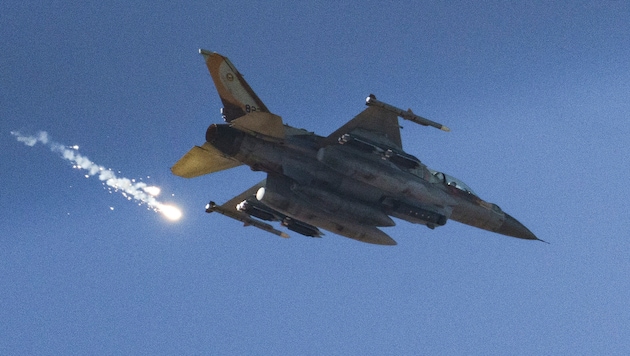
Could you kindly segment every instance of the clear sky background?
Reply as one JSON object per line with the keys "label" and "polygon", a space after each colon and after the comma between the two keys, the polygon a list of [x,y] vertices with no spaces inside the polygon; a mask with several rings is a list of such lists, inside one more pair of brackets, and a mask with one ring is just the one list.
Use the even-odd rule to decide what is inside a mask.
{"label": "clear sky background", "polygon": [[[153,4],[132,1],[84,2],[3,1],[0,10],[0,354],[630,354],[630,230],[628,174],[630,169],[630,7],[628,1],[522,2],[419,2],[341,1],[312,5],[289,1],[230,1]],[[453,222],[434,230],[402,221],[385,231],[399,242],[395,247],[371,246],[328,233],[320,240],[294,234],[287,240],[203,210],[210,198],[222,203],[265,177],[244,167],[190,180],[173,176],[168,168],[195,144],[202,144],[208,124],[221,122],[219,100],[198,48],[216,51],[229,57],[269,108],[288,123],[326,136],[362,110],[368,94],[451,127],[450,133],[403,122],[403,147],[430,167],[463,179],[483,198],[497,204],[551,244],[509,238]],[[44,129],[58,143],[81,146],[78,152],[121,175],[163,188],[159,200],[178,205],[185,215],[175,224],[104,186],[43,145],[27,147],[10,134],[16,130],[29,135]]]}

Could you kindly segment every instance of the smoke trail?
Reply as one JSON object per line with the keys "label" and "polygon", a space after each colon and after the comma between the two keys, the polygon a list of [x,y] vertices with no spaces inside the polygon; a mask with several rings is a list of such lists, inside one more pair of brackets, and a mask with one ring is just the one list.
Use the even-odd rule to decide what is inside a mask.
{"label": "smoke trail", "polygon": [[26,136],[16,131],[12,131],[11,134],[16,137],[17,141],[21,142],[30,147],[32,147],[39,143],[49,147],[53,152],[60,153],[63,158],[73,164],[73,168],[75,168],[87,171],[86,177],[97,176],[101,182],[115,191],[120,193],[129,200],[136,200],[141,204],[145,204],[152,210],[160,213],[169,220],[178,220],[183,215],[177,207],[159,202],[156,198],[160,192],[160,188],[153,186],[149,186],[143,182],[136,182],[135,180],[117,176],[112,170],[96,164],[87,158],[77,152],[78,146],[68,147],[50,140],[47,132],[41,131],[35,136]]}

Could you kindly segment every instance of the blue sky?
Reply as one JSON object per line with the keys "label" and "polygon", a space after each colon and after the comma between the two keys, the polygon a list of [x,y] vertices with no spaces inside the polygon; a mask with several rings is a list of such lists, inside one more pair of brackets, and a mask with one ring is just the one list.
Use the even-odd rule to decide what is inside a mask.
{"label": "blue sky", "polygon": [[[0,354],[627,354],[630,350],[630,232],[628,173],[630,166],[630,5],[624,1],[573,2],[565,5],[548,2],[466,4],[457,2],[337,2],[333,5],[286,2],[223,1],[159,5],[134,2],[7,2],[0,4],[0,163],[2,167],[0,191]],[[191,180],[174,177],[168,168],[194,145],[203,143],[206,126],[220,121],[220,101],[197,48],[211,49],[229,57],[269,108],[288,123],[326,136],[362,110],[368,94],[451,127],[450,134],[402,122],[403,147],[430,167],[463,179],[480,197],[498,204],[550,244],[517,240],[452,222],[435,230],[402,222],[386,230],[399,244],[394,248],[363,244],[328,233],[320,240],[294,234],[287,240],[203,211],[209,199],[223,202],[264,178],[244,167]],[[56,143],[80,146],[79,153],[122,176],[162,188],[159,200],[179,206],[185,215],[176,224],[111,190],[43,145],[27,147],[10,134],[17,130],[27,135],[45,130]]]}

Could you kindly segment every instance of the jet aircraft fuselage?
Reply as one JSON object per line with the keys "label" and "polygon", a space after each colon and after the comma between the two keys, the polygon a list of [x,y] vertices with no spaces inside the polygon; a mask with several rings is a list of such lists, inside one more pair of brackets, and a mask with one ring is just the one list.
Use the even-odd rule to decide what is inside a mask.
{"label": "jet aircraft fuselage", "polygon": [[366,99],[367,109],[327,137],[283,124],[281,117],[271,114],[227,58],[202,50],[203,54],[224,106],[222,111],[227,124],[213,124],[206,130],[206,144],[194,148],[171,168],[175,174],[185,177],[193,177],[244,164],[254,170],[267,173],[266,179],[223,205],[208,204],[206,212],[214,211],[282,236],[288,236],[262,221],[278,221],[288,229],[307,236],[318,237],[322,235],[319,228],[364,242],[393,246],[396,242],[379,228],[395,225],[393,217],[432,228],[442,226],[450,219],[479,228],[523,239],[538,239],[528,229],[498,207],[479,198],[466,184],[455,178],[427,167],[415,157],[403,151],[399,132],[398,117],[449,131],[444,126],[377,100],[372,94]]}

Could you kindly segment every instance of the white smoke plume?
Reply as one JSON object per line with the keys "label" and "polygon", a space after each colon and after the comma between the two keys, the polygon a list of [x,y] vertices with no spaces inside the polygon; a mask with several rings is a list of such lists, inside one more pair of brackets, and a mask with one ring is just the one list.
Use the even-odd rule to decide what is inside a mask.
{"label": "white smoke plume", "polygon": [[137,201],[141,204],[145,204],[152,210],[160,213],[169,220],[178,220],[182,215],[181,211],[176,207],[162,203],[156,199],[160,192],[160,188],[153,186],[149,186],[145,183],[123,177],[117,177],[112,170],[96,164],[84,156],[77,152],[79,146],[67,146],[54,142],[50,140],[47,132],[41,131],[35,136],[27,136],[13,130],[11,134],[16,137],[17,141],[21,142],[30,147],[32,147],[39,143],[49,147],[52,151],[61,154],[62,158],[72,163],[74,168],[87,171],[86,177],[96,176],[103,184],[117,192],[119,192],[129,200],[133,200]]}

